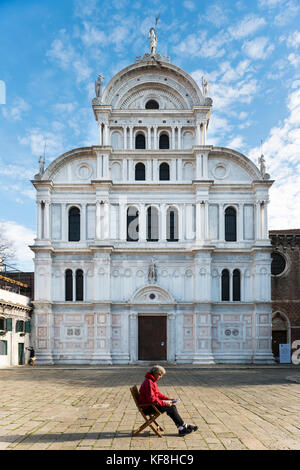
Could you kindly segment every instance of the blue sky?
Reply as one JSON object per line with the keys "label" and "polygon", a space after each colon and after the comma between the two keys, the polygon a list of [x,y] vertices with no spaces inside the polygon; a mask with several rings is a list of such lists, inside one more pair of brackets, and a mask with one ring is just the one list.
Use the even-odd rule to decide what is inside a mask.
{"label": "blue sky", "polygon": [[33,270],[32,253],[27,247],[35,238],[36,222],[35,191],[30,181],[38,170],[38,160],[46,142],[46,165],[61,154],[73,148],[97,144],[97,131],[91,106],[91,100],[94,94],[94,82],[99,72],[105,76],[104,85],[122,68],[134,62],[135,57],[149,51],[147,35],[158,14],[158,52],[171,57],[171,62],[188,72],[200,84],[203,74],[208,79],[214,104],[208,135],[208,144],[233,148],[247,155],[257,164],[262,140],[268,172],[275,181],[270,193],[269,219],[270,229],[289,228],[300,228],[300,4],[297,0],[188,0],[183,1],[95,0],[0,0],[0,80],[6,84],[6,104],[0,104],[0,178],[1,204],[0,219],[3,233],[14,241],[18,265],[21,269]]}

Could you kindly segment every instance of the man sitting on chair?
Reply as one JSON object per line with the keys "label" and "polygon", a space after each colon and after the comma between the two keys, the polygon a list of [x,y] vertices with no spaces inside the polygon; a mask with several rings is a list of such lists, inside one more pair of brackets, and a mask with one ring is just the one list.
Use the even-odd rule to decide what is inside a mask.
{"label": "man sitting on chair", "polygon": [[160,393],[157,383],[167,371],[161,366],[157,365],[152,367],[150,371],[146,373],[144,382],[142,384],[139,391],[140,396],[139,403],[145,414],[150,414],[156,412],[149,404],[153,403],[160,412],[166,412],[169,417],[173,420],[178,429],[179,435],[183,436],[197,430],[198,426],[186,425],[179,414],[175,404],[178,400],[170,398]]}

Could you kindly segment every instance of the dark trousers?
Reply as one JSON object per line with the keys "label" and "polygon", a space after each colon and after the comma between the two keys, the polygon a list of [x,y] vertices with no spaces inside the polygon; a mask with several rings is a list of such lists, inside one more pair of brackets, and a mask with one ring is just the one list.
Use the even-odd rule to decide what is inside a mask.
{"label": "dark trousers", "polygon": [[[182,426],[183,426],[184,422],[183,420],[179,414],[177,409],[175,405],[167,406],[163,406],[155,405],[157,409],[161,412],[166,412],[167,414],[173,421],[177,427]],[[144,410],[144,414],[148,414],[155,413],[155,411],[151,406]]]}

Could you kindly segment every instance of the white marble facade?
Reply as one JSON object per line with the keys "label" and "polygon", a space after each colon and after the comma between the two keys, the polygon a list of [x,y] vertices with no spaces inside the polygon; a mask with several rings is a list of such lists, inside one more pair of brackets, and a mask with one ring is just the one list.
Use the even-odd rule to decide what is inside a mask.
{"label": "white marble facade", "polygon": [[[212,100],[205,96],[192,78],[165,58],[159,61],[147,55],[119,72],[106,86],[102,96],[93,99],[93,109],[99,132],[98,145],[72,150],[58,157],[32,181],[37,191],[38,235],[32,248],[35,254],[34,340],[39,364],[123,364],[140,362],[139,341],[151,342],[151,338],[139,337],[139,321],[143,316],[164,317],[166,322],[165,355],[162,359],[170,362],[199,364],[222,363],[273,363],[271,347],[270,246],[267,222],[268,192],[272,182],[245,156],[231,149],[206,145],[206,134],[211,116]],[[227,207],[233,210],[236,223],[236,240],[227,241],[225,215]],[[78,241],[69,241],[70,211],[76,207],[80,234]],[[134,221],[138,229],[136,241],[127,241],[128,209],[139,216]],[[154,241],[148,241],[148,209],[151,205],[153,220]],[[227,269],[228,297],[222,301],[222,273]],[[66,271],[73,289],[72,299],[66,300]],[[143,163],[145,174],[143,180],[136,180],[136,166]],[[162,162],[168,165],[169,179],[161,179],[160,170]],[[81,294],[76,301],[77,272],[81,273]],[[169,229],[170,211],[175,220],[172,236]],[[136,149],[139,134],[146,149]],[[161,149],[163,139],[169,148]]]}

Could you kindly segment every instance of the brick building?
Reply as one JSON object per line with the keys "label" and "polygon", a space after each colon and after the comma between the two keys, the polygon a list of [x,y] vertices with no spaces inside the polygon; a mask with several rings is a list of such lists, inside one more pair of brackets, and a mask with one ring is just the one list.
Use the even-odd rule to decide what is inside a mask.
{"label": "brick building", "polygon": [[279,344],[291,344],[296,340],[300,340],[300,242],[300,229],[294,229],[292,230],[273,230],[269,232],[271,243],[273,248],[271,269],[272,277],[271,283],[272,305],[272,348],[274,356],[278,358],[279,352]]}

